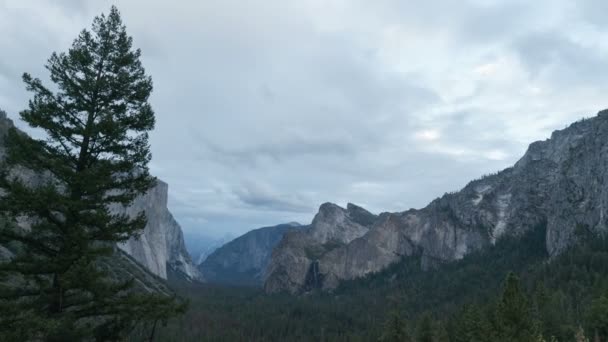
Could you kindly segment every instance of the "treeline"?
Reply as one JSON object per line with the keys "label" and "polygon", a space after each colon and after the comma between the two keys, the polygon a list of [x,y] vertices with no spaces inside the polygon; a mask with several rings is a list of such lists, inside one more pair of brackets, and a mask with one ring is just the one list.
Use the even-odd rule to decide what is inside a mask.
{"label": "treeline", "polygon": [[545,247],[546,227],[542,225],[519,238],[503,238],[493,247],[467,256],[462,260],[425,271],[420,269],[420,255],[408,258],[378,274],[345,283],[331,294],[314,293],[298,297],[283,295],[268,296],[254,289],[182,285],[179,290],[191,299],[190,309],[183,318],[171,322],[159,331],[157,341],[548,341],[608,341],[608,239],[590,233],[581,227],[578,232],[578,243],[557,257],[549,259]]}
{"label": "treeline", "polygon": [[608,238],[592,235],[583,227],[579,227],[578,234],[579,243],[554,260],[535,264],[522,271],[522,281],[513,273],[508,273],[500,295],[489,300],[482,298],[474,298],[455,312],[446,316],[440,311],[431,310],[411,322],[403,318],[400,311],[393,312],[386,322],[381,341],[489,341],[608,341]]}

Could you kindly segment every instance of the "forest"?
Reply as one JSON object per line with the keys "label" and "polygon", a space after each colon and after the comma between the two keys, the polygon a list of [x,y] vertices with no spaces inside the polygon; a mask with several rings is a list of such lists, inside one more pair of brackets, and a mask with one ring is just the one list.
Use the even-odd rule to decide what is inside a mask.
{"label": "forest", "polygon": [[190,300],[189,311],[182,317],[171,320],[158,331],[158,341],[465,341],[606,341],[608,337],[608,238],[589,233],[583,226],[576,230],[579,242],[557,257],[550,259],[545,250],[545,226],[541,225],[520,237],[503,238],[493,247],[469,255],[457,262],[440,265],[431,270],[421,270],[419,255],[407,258],[380,273],[345,283],[332,293],[309,293],[295,297],[288,295],[266,295],[254,288],[225,288],[208,285],[174,284],[180,293]]}

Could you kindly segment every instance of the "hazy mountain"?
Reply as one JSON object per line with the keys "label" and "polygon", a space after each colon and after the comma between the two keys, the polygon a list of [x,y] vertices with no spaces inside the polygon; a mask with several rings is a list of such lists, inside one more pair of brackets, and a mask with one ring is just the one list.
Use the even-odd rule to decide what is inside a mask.
{"label": "hazy mountain", "polygon": [[186,247],[196,265],[200,264],[212,253],[213,253],[216,249],[235,238],[232,234],[226,234],[221,237],[214,237],[199,233],[189,232],[184,232]]}
{"label": "hazy mountain", "polygon": [[198,266],[206,281],[215,283],[219,283],[235,285],[258,286],[262,285],[266,270],[272,251],[282,238],[285,233],[301,229],[299,223],[289,223],[270,227],[266,227],[253,230],[227,243],[213,252]]}

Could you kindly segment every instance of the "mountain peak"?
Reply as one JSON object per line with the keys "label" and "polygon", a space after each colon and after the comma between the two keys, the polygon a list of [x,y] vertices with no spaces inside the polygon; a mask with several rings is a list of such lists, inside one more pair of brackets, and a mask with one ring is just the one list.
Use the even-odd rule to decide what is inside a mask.
{"label": "mountain peak", "polygon": [[352,220],[364,226],[370,226],[377,220],[377,216],[373,214],[364,208],[348,202],[347,207],[347,211]]}
{"label": "mountain peak", "polygon": [[330,212],[338,210],[343,210],[345,209],[336,204],[331,202],[326,202],[322,204],[321,204],[319,208],[319,212]]}
{"label": "mountain peak", "polygon": [[347,202],[347,209],[349,212],[354,211],[363,210],[367,211],[365,209],[355,204],[349,202],[348,204]]}
{"label": "mountain peak", "polygon": [[594,232],[608,232],[608,189],[605,185],[608,178],[608,110],[602,110],[596,117],[580,120],[563,129],[553,132],[550,139],[532,143],[526,153],[513,167],[470,183],[461,191],[445,195],[421,209],[383,215],[379,218],[352,203],[343,209],[334,204],[323,204],[309,231],[301,232],[302,238],[289,240],[279,246],[273,255],[265,287],[268,292],[288,291],[295,293],[308,290],[307,276],[311,271],[323,281],[315,284],[315,288],[332,289],[342,280],[356,278],[382,270],[403,257],[417,253],[421,255],[421,267],[428,268],[438,263],[459,260],[469,253],[491,246],[502,236],[520,236],[530,230],[540,227],[546,228],[545,247],[549,255],[555,256],[576,241],[575,227],[583,226]]}

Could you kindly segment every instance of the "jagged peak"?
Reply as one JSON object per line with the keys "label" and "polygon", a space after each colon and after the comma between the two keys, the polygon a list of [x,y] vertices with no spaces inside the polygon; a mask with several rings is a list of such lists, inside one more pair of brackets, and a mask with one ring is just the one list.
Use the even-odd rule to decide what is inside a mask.
{"label": "jagged peak", "polygon": [[375,222],[378,217],[362,207],[356,205],[351,203],[347,203],[347,209],[348,215],[356,222],[364,226],[371,226]]}
{"label": "jagged peak", "polygon": [[321,204],[317,213],[313,219],[312,226],[316,226],[318,223],[323,222],[334,221],[340,216],[346,216],[346,209],[343,208],[334,203],[328,202]]}
{"label": "jagged peak", "polygon": [[319,208],[319,212],[325,211],[338,210],[343,210],[345,209],[336,204],[331,202],[326,202],[322,204],[321,204]]}
{"label": "jagged peak", "polygon": [[352,203],[347,203],[347,211],[352,212],[361,211],[370,212],[368,211],[362,207]]}

